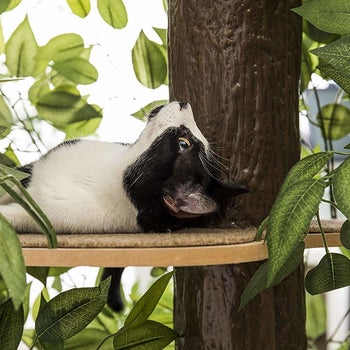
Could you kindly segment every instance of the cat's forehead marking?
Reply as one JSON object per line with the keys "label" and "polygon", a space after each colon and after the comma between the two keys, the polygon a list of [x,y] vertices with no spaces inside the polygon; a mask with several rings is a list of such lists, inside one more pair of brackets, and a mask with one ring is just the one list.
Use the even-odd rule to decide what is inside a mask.
{"label": "cat's forehead marking", "polygon": [[199,129],[194,119],[193,112],[190,104],[182,102],[173,102],[157,110],[157,113],[153,113],[152,117],[149,119],[147,128],[149,127],[151,131],[153,137],[155,138],[162,134],[165,130],[171,127],[178,127],[183,126],[187,127],[196,138],[202,142],[206,150],[208,150],[209,146],[208,142],[204,136]]}

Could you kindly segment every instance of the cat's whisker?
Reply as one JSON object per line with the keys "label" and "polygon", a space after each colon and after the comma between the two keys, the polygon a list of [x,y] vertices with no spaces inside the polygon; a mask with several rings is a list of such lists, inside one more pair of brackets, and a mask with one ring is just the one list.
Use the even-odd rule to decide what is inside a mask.
{"label": "cat's whisker", "polygon": [[143,172],[141,172],[134,180],[130,185],[130,188],[132,188],[139,180],[142,176],[143,174]]}
{"label": "cat's whisker", "polygon": [[218,159],[216,154],[214,152],[210,152],[210,158],[208,160],[212,166],[216,168],[218,170],[223,170],[227,171],[228,167]]}
{"label": "cat's whisker", "polygon": [[221,169],[214,166],[206,156],[200,153],[199,154],[199,158],[203,167],[207,173],[209,175],[214,179],[218,181],[220,181],[218,177],[214,175],[212,170],[216,171],[220,172],[218,173],[225,171],[223,172],[227,173],[227,169]]}
{"label": "cat's whisker", "polygon": [[205,156],[203,156],[203,155],[199,153],[199,158],[203,167],[208,175],[212,177],[213,179],[218,180],[218,179],[212,172],[209,168],[207,164],[207,162]]}
{"label": "cat's whisker", "polygon": [[211,148],[210,151],[216,158],[218,158],[222,159],[226,161],[229,161],[229,158],[225,157],[221,155],[217,152],[216,151],[215,149]]}

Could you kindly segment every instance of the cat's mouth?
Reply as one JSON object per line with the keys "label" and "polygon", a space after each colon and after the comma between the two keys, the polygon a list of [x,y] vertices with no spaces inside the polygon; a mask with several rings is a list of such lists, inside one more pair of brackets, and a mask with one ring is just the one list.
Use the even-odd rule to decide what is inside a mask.
{"label": "cat's mouth", "polygon": [[194,218],[203,215],[209,214],[214,212],[218,210],[218,204],[212,199],[203,194],[193,193],[187,195],[180,198],[175,198],[166,192],[163,197],[164,202],[170,211],[172,215],[178,218]]}

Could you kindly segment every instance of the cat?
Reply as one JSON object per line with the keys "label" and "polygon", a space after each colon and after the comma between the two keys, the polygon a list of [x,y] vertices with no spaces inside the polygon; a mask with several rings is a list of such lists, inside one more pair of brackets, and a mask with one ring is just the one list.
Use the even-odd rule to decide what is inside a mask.
{"label": "cat", "polygon": [[[223,199],[234,197],[247,191],[242,185],[219,180],[214,159],[208,142],[196,125],[190,104],[183,102],[172,102],[166,105],[158,106],[149,115],[144,129],[136,142],[131,144],[111,143],[88,140],[78,140],[66,141],[48,152],[37,161],[19,168],[31,175],[22,182],[28,191],[48,217],[57,233],[72,233],[161,232],[202,225],[198,218],[211,215],[219,209],[219,204]],[[33,220],[19,204],[12,202],[9,196],[5,195],[1,200],[0,211],[15,228],[19,232],[36,232],[40,230]],[[119,311],[123,306],[119,289],[122,269],[104,269],[103,279],[112,275],[112,280],[108,302],[112,309]]]}

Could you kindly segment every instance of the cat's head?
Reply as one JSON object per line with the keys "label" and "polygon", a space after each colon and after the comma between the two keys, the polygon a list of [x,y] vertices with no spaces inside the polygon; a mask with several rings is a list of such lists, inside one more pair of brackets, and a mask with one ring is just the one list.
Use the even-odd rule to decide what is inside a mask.
{"label": "cat's head", "polygon": [[148,146],[133,164],[126,171],[124,177],[124,186],[130,198],[138,211],[138,220],[141,228],[147,231],[158,231],[191,225],[190,219],[216,212],[219,208],[219,203],[224,199],[236,196],[247,191],[242,185],[222,181],[217,178],[217,165],[213,159],[209,144],[195,123],[191,107],[188,103],[173,102],[167,105],[158,107],[150,113],[145,129],[137,142]]}

